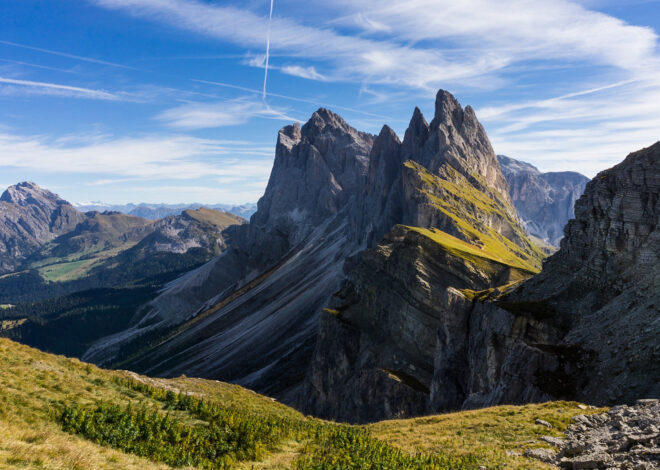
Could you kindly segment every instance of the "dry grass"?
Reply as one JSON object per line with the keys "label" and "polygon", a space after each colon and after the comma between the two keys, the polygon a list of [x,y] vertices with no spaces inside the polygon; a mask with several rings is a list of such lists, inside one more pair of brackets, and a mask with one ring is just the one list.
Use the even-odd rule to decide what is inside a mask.
{"label": "dry grass", "polygon": [[[604,409],[583,409],[584,405],[573,402],[551,402],[522,406],[502,406],[413,419],[385,421],[368,426],[375,436],[412,454],[419,452],[442,452],[452,455],[478,455],[481,464],[491,468],[499,468],[505,465],[507,469],[545,469],[554,467],[521,456],[526,449],[537,447],[550,447],[538,439],[542,436],[553,436],[560,437],[569,424],[572,417],[580,414],[604,412]],[[537,418],[553,424],[552,430],[534,423]]]}
{"label": "dry grass", "polygon": [[[67,470],[106,469],[165,469],[170,467],[98,445],[79,437],[64,433],[53,419],[53,410],[60,404],[92,405],[100,401],[121,404],[147,403],[150,407],[160,405],[112,377],[131,378],[151,386],[201,397],[207,400],[265,415],[306,420],[300,413],[271,399],[240,387],[211,380],[194,379],[183,377],[175,379],[154,379],[123,371],[106,371],[73,359],[52,355],[0,338],[0,470],[30,469]],[[594,409],[583,410],[578,403],[554,402],[538,405],[506,406],[405,420],[386,421],[367,426],[373,436],[410,453],[440,453],[453,456],[474,455],[480,464],[490,468],[535,469],[550,468],[545,465],[511,453],[522,454],[526,448],[546,446],[539,438],[544,435],[560,436],[574,415],[603,411]],[[237,469],[288,469],[305,449],[305,443],[288,440],[280,444],[277,450],[268,454],[259,462],[242,462]],[[182,421],[192,423],[193,419],[183,411],[168,411]],[[534,424],[536,418],[551,422],[553,430]]]}
{"label": "dry grass", "polygon": [[[145,397],[112,381],[112,377],[126,377],[139,378],[151,385],[203,396],[209,399],[266,413],[301,416],[295,411],[268,398],[237,386],[208,380],[181,378],[171,380],[151,379],[127,372],[103,370],[74,359],[51,355],[6,339],[0,339],[0,469],[90,470],[95,469],[165,469],[171,467],[98,445],[63,432],[51,417],[54,407],[59,403],[91,404],[101,401],[123,404],[132,403],[136,404],[148,401]],[[282,452],[284,459],[291,451],[285,448]]]}

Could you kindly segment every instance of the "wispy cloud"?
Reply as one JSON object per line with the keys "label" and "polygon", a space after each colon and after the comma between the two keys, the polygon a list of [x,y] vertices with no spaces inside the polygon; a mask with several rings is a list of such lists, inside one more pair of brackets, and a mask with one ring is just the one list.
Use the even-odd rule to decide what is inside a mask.
{"label": "wispy cloud", "polygon": [[[493,81],[485,79],[520,61],[533,59],[550,60],[584,60],[626,69],[640,68],[642,62],[653,56],[657,40],[655,33],[649,28],[628,25],[622,21],[565,0],[542,2],[527,0],[509,0],[504,4],[487,0],[444,1],[434,0],[412,0],[406,3],[395,0],[339,0],[333,4],[338,11],[351,12],[340,23],[360,29],[361,33],[378,34],[373,38],[340,33],[331,29],[304,25],[290,18],[273,17],[271,49],[294,56],[327,61],[339,79],[367,79],[373,83],[384,83],[431,89],[443,84],[487,86]],[[261,47],[264,42],[267,28],[267,19],[248,10],[193,0],[93,0],[96,4],[109,8],[122,9],[132,15],[168,23],[173,26],[247,47]]]}
{"label": "wispy cloud", "polygon": [[[286,100],[310,104],[323,107],[329,107],[336,110],[344,110],[364,115],[387,120],[393,120],[392,118],[381,114],[371,113],[360,109],[347,107],[333,104],[325,103],[319,100],[308,99],[275,93],[269,92],[268,95]],[[258,94],[262,91],[228,83],[213,81],[194,79],[191,80],[195,82],[201,83],[248,92],[249,93]]]}
{"label": "wispy cloud", "polygon": [[280,111],[269,106],[260,101],[242,99],[208,103],[188,103],[166,110],[156,117],[171,127],[182,129],[199,129],[229,126],[243,124],[254,118],[263,118],[280,120],[290,122],[296,121],[296,119],[287,115],[284,111]]}
{"label": "wispy cloud", "polygon": [[13,86],[26,87],[32,92],[36,92],[44,94],[70,96],[81,98],[115,101],[125,99],[125,97],[103,90],[98,90],[80,87],[50,83],[15,79],[0,77],[0,84],[5,84]]}
{"label": "wispy cloud", "polygon": [[26,49],[48,54],[86,62],[101,65],[125,69],[138,70],[137,68],[125,65],[93,58],[81,56],[63,52],[26,45],[8,41],[0,40],[0,44],[8,46]]}
{"label": "wispy cloud", "polygon": [[269,173],[273,150],[271,145],[261,145],[245,142],[204,139],[187,136],[156,135],[116,138],[111,136],[95,135],[68,136],[64,138],[55,139],[44,136],[23,136],[0,131],[0,166],[56,173],[100,174],[105,175],[103,179],[116,178],[138,178],[142,180],[156,180],[160,179],[181,180],[233,176],[262,181],[264,185]]}
{"label": "wispy cloud", "polygon": [[485,124],[492,142],[498,152],[533,160],[542,170],[553,171],[578,168],[589,176],[618,162],[631,151],[650,145],[660,139],[660,87],[657,81],[625,81],[535,102],[527,102],[513,106],[490,107],[476,112]]}

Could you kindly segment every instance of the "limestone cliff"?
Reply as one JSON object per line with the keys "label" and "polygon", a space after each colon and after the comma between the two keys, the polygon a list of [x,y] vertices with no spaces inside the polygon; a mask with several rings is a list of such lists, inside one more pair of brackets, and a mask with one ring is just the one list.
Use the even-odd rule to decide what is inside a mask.
{"label": "limestone cliff", "polygon": [[549,399],[574,399],[598,405],[631,402],[639,397],[660,395],[660,349],[657,344],[660,294],[660,274],[657,267],[660,248],[658,227],[660,211],[660,142],[651,147],[629,155],[622,163],[597,175],[586,187],[584,195],[575,204],[575,218],[566,227],[560,250],[547,261],[542,272],[512,291],[486,302],[476,301],[469,315],[469,328],[453,339],[467,349],[461,374],[447,373],[439,365],[447,363],[443,342],[439,341],[436,350],[436,368],[431,389],[432,401],[436,409],[444,409],[448,403],[460,403],[460,407],[476,407],[504,403],[519,403]]}
{"label": "limestone cliff", "polygon": [[216,259],[173,282],[137,316],[133,325],[124,332],[98,341],[86,353],[85,358],[99,363],[116,365],[166,376],[184,374],[230,380],[285,399],[294,395],[303,378],[316,337],[320,311],[343,277],[342,267],[345,259],[360,249],[360,242],[348,238],[348,216],[364,188],[373,136],[356,131],[337,115],[325,109],[319,109],[304,126],[287,126],[279,132],[274,165],[267,188],[249,225],[239,227],[232,236],[232,246]]}
{"label": "limestone cliff", "polygon": [[498,160],[503,173],[508,183],[512,200],[529,233],[557,247],[563,235],[563,229],[567,222],[574,217],[574,204],[582,194],[589,179],[583,175],[571,171],[541,173],[537,168],[528,163],[501,155],[497,155]]}

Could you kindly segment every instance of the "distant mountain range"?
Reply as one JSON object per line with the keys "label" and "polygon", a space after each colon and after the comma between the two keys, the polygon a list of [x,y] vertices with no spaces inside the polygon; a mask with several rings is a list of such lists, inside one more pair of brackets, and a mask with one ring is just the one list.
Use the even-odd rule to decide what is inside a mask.
{"label": "distant mountain range", "polygon": [[21,318],[20,325],[3,333],[8,336],[51,351],[81,356],[92,340],[126,327],[136,308],[154,296],[162,286],[182,273],[199,266],[225,250],[236,227],[246,221],[236,215],[205,208],[183,210],[179,215],[171,215],[155,221],[114,211],[83,213],[58,196],[33,183],[25,182],[9,187],[0,197],[0,303],[15,307],[0,311],[0,318]]}
{"label": "distant mountain range", "polygon": [[576,172],[554,172],[542,173],[531,164],[502,155],[497,155],[498,161],[509,186],[509,191],[515,207],[522,219],[526,228],[530,234],[555,246],[559,246],[559,242],[564,235],[563,230],[567,222],[574,217],[574,204],[583,193],[589,178]]}
{"label": "distant mountain range", "polygon": [[83,212],[92,211],[115,211],[152,220],[160,219],[172,215],[178,215],[187,210],[195,210],[203,207],[237,215],[245,219],[249,219],[256,210],[256,203],[248,203],[239,205],[221,204],[201,204],[197,203],[187,204],[149,204],[145,203],[117,205],[107,204],[100,202],[90,202],[92,203],[73,204],[77,209]]}

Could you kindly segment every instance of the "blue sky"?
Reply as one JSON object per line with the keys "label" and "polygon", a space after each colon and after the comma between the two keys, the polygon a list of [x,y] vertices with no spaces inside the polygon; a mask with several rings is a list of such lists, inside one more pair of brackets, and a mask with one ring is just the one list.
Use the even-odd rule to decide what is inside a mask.
{"label": "blue sky", "polygon": [[590,176],[622,160],[628,153],[660,140],[660,1],[651,1],[407,0],[337,0],[329,2],[274,0],[266,100],[262,97],[270,1],[151,0],[0,0],[0,187],[30,179],[72,201],[241,203],[256,201],[263,192],[271,169],[277,130],[292,121],[305,121],[320,106],[330,107],[358,129],[376,133],[387,122],[401,137],[416,105],[431,119],[435,92],[442,87],[454,93],[463,105],[471,104],[487,130],[496,151],[531,162],[544,171],[575,170]]}

